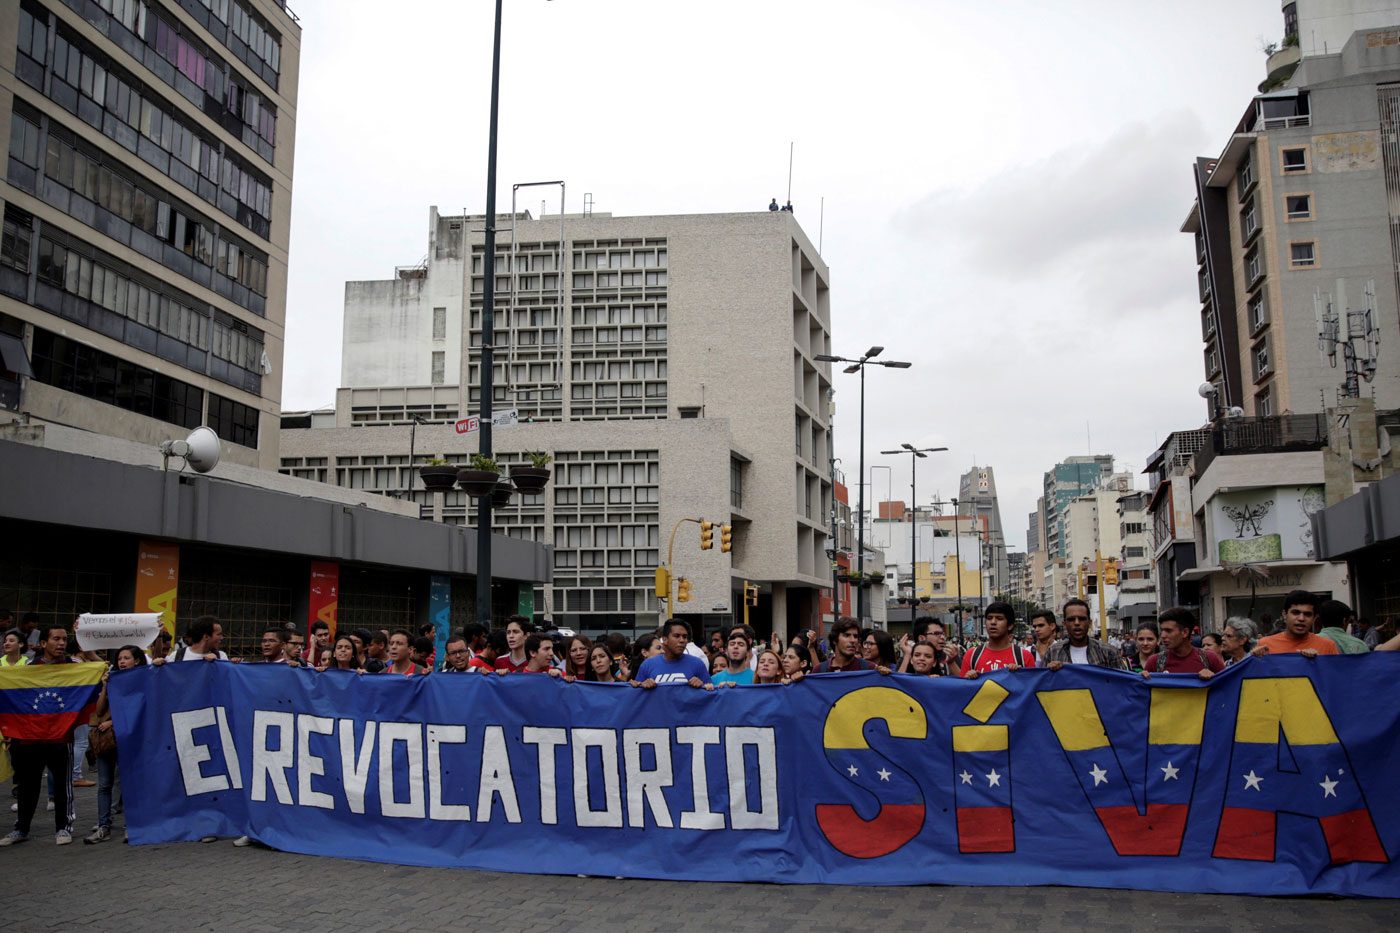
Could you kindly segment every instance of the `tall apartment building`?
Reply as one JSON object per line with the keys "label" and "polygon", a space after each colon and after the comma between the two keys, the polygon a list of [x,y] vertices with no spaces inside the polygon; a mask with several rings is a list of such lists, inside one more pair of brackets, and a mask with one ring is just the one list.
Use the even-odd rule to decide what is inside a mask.
{"label": "tall apartment building", "polygon": [[991,466],[973,466],[959,478],[959,510],[973,515],[985,530],[982,544],[985,550],[987,571],[990,576],[986,588],[999,593],[1005,586],[1010,577],[1005,538],[999,509],[994,471]]}
{"label": "tall apartment building", "polygon": [[1043,517],[1041,546],[1053,558],[1072,558],[1083,555],[1071,555],[1066,548],[1064,521],[1069,503],[1097,488],[1113,471],[1113,457],[1109,455],[1077,455],[1066,458],[1044,474]]}
{"label": "tall apartment building", "polygon": [[[1400,314],[1396,298],[1400,267],[1400,11],[1388,4],[1358,4],[1344,0],[1302,0],[1283,4],[1284,40],[1269,58],[1267,76],[1217,156],[1198,158],[1193,168],[1197,197],[1181,229],[1195,237],[1205,372],[1220,410],[1239,407],[1247,417],[1319,412],[1334,405],[1346,374],[1345,349],[1330,359],[1319,353],[1319,304],[1339,315],[1341,336],[1366,330],[1360,314],[1368,310],[1380,350],[1372,380],[1360,388],[1381,410],[1400,407]],[[1368,352],[1359,339],[1355,345],[1363,358]]]}
{"label": "tall apartment building", "polygon": [[8,0],[0,5],[0,47],[14,52],[0,77],[10,160],[3,186],[4,233],[0,259],[0,339],[5,345],[0,404],[6,412],[153,445],[205,424],[219,433],[228,462],[276,469],[300,28],[281,2],[252,0]]}
{"label": "tall apartment building", "polygon": [[1149,531],[1149,549],[1156,586],[1156,604],[1160,610],[1175,606],[1197,607],[1200,601],[1200,584],[1193,580],[1183,580],[1181,576],[1197,567],[1191,488],[1196,454],[1211,444],[1210,430],[1173,431],[1148,458],[1143,472],[1149,476],[1149,498],[1146,508]]}
{"label": "tall apartment building", "polygon": [[482,288],[495,288],[494,411],[517,409],[520,423],[493,434],[497,458],[510,464],[533,450],[552,454],[553,478],[545,491],[492,511],[493,526],[508,535],[553,545],[553,584],[537,591],[534,613],[583,632],[653,628],[661,607],[653,592],[654,569],[668,558],[673,527],[685,517],[732,524],[733,552],[700,551],[697,528],[683,523],[676,537],[673,570],[691,579],[695,599],[674,607],[675,614],[711,628],[739,614],[744,580],[762,587],[755,623],[778,630],[821,626],[821,591],[831,589],[832,561],[826,553],[831,529],[830,367],[813,356],[831,353],[828,269],[790,212],[620,217],[599,213],[532,218],[528,213],[499,216],[495,269],[483,269],[484,217],[440,215],[431,209],[427,262],[397,271],[393,279],[346,285],[342,381],[334,413],[291,414],[284,420],[280,466],[287,473],[386,494],[409,491],[433,519],[456,524],[474,524],[474,507],[462,492],[430,493],[417,488],[410,454],[464,462],[477,447],[477,434],[459,433],[453,424],[479,410]]}

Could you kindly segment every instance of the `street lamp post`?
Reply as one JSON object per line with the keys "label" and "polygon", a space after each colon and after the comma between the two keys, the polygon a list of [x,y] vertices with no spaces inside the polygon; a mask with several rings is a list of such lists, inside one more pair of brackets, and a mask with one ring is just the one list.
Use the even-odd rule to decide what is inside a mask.
{"label": "street lamp post", "polygon": [[[858,544],[857,573],[863,576],[864,568],[864,500],[865,454],[864,418],[865,406],[865,370],[868,365],[877,365],[890,368],[907,369],[912,365],[908,362],[873,359],[884,351],[882,346],[872,346],[859,359],[854,359],[827,354],[817,354],[812,358],[821,362],[845,362],[850,364],[843,371],[848,374],[856,373],[860,374],[859,457],[860,478]],[[860,584],[857,588],[857,615],[863,626],[866,618],[866,587]]]}
{"label": "street lamp post", "polygon": [[954,519],[955,561],[957,565],[957,602],[956,609],[957,623],[960,637],[964,635],[962,620],[963,609],[961,584],[962,576],[962,567],[960,557],[960,547],[958,521],[959,517],[958,504],[958,497],[951,497],[951,503],[954,509]]}
{"label": "street lamp post", "polygon": [[917,449],[908,443],[901,443],[901,449],[881,451],[883,455],[911,454],[911,568],[910,580],[911,626],[913,622],[917,597],[917,497],[916,493],[917,459],[926,458],[927,453],[947,451],[947,447],[938,447]]}

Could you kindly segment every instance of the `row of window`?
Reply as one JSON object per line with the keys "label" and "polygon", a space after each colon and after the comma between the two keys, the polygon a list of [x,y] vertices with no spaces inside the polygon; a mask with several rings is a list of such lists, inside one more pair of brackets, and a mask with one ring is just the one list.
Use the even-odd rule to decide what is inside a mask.
{"label": "row of window", "polygon": [[578,325],[606,324],[667,323],[667,304],[649,304],[580,305],[575,305],[572,309],[572,323]]}
{"label": "row of window", "polygon": [[596,328],[578,327],[572,328],[572,344],[579,345],[622,343],[661,342],[667,341],[667,327],[663,326],[635,327],[602,327]]}
{"label": "row of window", "polygon": [[620,383],[575,384],[571,386],[570,398],[574,400],[609,399],[667,398],[667,382],[657,383]]}
{"label": "row of window", "polygon": [[[142,183],[135,183],[124,176],[125,166],[105,164],[97,154],[65,138],[67,133],[51,124],[45,153],[44,174],[49,180],[103,208],[152,239],[148,244],[135,239],[128,245],[163,262],[158,246],[162,243],[173,246],[206,267],[210,267],[260,298],[253,300],[233,289],[217,289],[257,314],[265,313],[262,298],[267,292],[267,266],[265,254],[251,249],[192,212],[163,198],[163,192],[149,192]],[[31,168],[37,168],[33,140],[38,140],[39,128],[17,112],[12,116],[11,157]],[[66,195],[55,205],[73,216],[79,216]],[[208,274],[194,275],[185,273],[207,287],[211,286]],[[54,204],[52,193],[43,189],[41,197]],[[117,234],[105,224],[101,229],[112,236]],[[80,217],[92,225],[93,217]],[[17,181],[12,170],[10,181]]]}
{"label": "row of window", "polygon": [[[263,18],[250,7],[236,0],[200,0],[201,4],[215,17],[254,55],[269,66],[274,73],[280,71],[280,37]],[[105,0],[105,2],[135,4],[141,0]]]}
{"label": "row of window", "polygon": [[598,382],[605,379],[613,380],[667,378],[667,359],[630,359],[617,361],[597,361],[575,362],[571,363],[571,376],[574,381]]}
{"label": "row of window", "polygon": [[593,250],[588,251],[576,250],[572,253],[573,269],[631,269],[664,268],[668,265],[668,254],[665,248],[656,249]]}
{"label": "row of window", "polygon": [[572,284],[573,289],[581,289],[653,286],[662,286],[668,283],[667,271],[638,272],[623,272],[573,273]]}
{"label": "row of window", "polygon": [[[264,238],[270,235],[272,190],[270,180],[246,165],[243,160],[171,114],[163,100],[98,52],[80,48],[61,31],[55,40],[54,77],[60,84],[50,88],[48,96],[66,107],[64,85],[82,95],[69,109],[206,200],[226,211]],[[107,128],[104,112],[160,149],[173,163],[146,150],[134,134]],[[221,189],[229,202],[222,203],[216,192]],[[96,106],[93,113],[84,113],[87,106]],[[35,90],[44,90],[40,81]]]}

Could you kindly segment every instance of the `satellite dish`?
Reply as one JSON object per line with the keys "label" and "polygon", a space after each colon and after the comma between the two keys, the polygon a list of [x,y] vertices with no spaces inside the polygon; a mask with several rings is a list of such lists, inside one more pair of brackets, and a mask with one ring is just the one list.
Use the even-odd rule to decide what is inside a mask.
{"label": "satellite dish", "polygon": [[163,457],[163,468],[168,468],[168,459],[172,456],[184,458],[186,464],[199,473],[207,473],[213,469],[219,461],[221,453],[221,443],[215,431],[207,426],[202,426],[193,430],[184,441],[165,440],[160,444],[159,449]]}

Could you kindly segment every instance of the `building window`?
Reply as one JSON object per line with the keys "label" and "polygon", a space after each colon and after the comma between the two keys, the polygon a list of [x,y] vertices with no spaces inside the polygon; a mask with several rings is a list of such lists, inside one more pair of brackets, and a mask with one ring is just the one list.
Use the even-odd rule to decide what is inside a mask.
{"label": "building window", "polygon": [[689,406],[687,407],[678,407],[679,417],[683,419],[695,419],[700,417],[700,407]]}
{"label": "building window", "polygon": [[1315,242],[1311,241],[1290,243],[1290,267],[1295,268],[1310,267],[1316,265]]}
{"label": "building window", "polygon": [[200,426],[204,400],[203,390],[41,329],[35,328],[33,342],[33,361],[34,380],[187,429]]}
{"label": "building window", "polygon": [[1270,356],[1269,341],[1266,339],[1252,348],[1252,359],[1255,382],[1270,374]]}
{"label": "building window", "polygon": [[1240,202],[1244,202],[1251,192],[1255,182],[1251,159],[1247,154],[1241,161],[1237,170],[1237,182],[1238,194]]}
{"label": "building window", "polygon": [[209,398],[209,408],[206,424],[214,430],[222,440],[250,448],[257,449],[259,413],[256,409],[210,393]]}
{"label": "building window", "polygon": [[741,461],[731,458],[731,468],[730,472],[731,484],[731,507],[736,508],[743,508],[743,474]]}
{"label": "building window", "polygon": [[1246,253],[1244,262],[1246,283],[1251,286],[1259,280],[1264,274],[1263,253],[1258,243]]}
{"label": "building window", "polygon": [[441,385],[444,383],[445,371],[445,351],[433,351],[431,355],[431,372],[430,379],[432,385]]}
{"label": "building window", "polygon": [[432,339],[437,340],[442,340],[446,338],[446,307],[434,307],[432,314]]}
{"label": "building window", "polygon": [[1308,156],[1306,147],[1280,149],[1280,160],[1282,173],[1289,174],[1305,173],[1308,169]]}
{"label": "building window", "polygon": [[1241,210],[1240,217],[1241,239],[1243,243],[1248,243],[1259,230],[1257,198],[1251,198]]}
{"label": "building window", "polygon": [[1266,389],[1257,393],[1255,397],[1255,403],[1256,415],[1260,417],[1268,417],[1272,415],[1272,406],[1271,393]]}
{"label": "building window", "polygon": [[3,229],[3,245],[0,245],[0,262],[20,273],[27,273],[29,269],[30,248],[32,239],[32,217],[25,212],[7,203],[4,210]]}
{"label": "building window", "polygon": [[1311,194],[1298,194],[1296,195],[1286,195],[1285,200],[1286,212],[1288,221],[1312,219],[1311,200]]}
{"label": "building window", "polygon": [[1215,375],[1219,372],[1219,354],[1216,348],[1213,346],[1205,351],[1205,368],[1207,376],[1211,377]]}
{"label": "building window", "polygon": [[1248,299],[1248,316],[1251,335],[1256,333],[1269,323],[1268,309],[1265,290],[1260,290]]}

